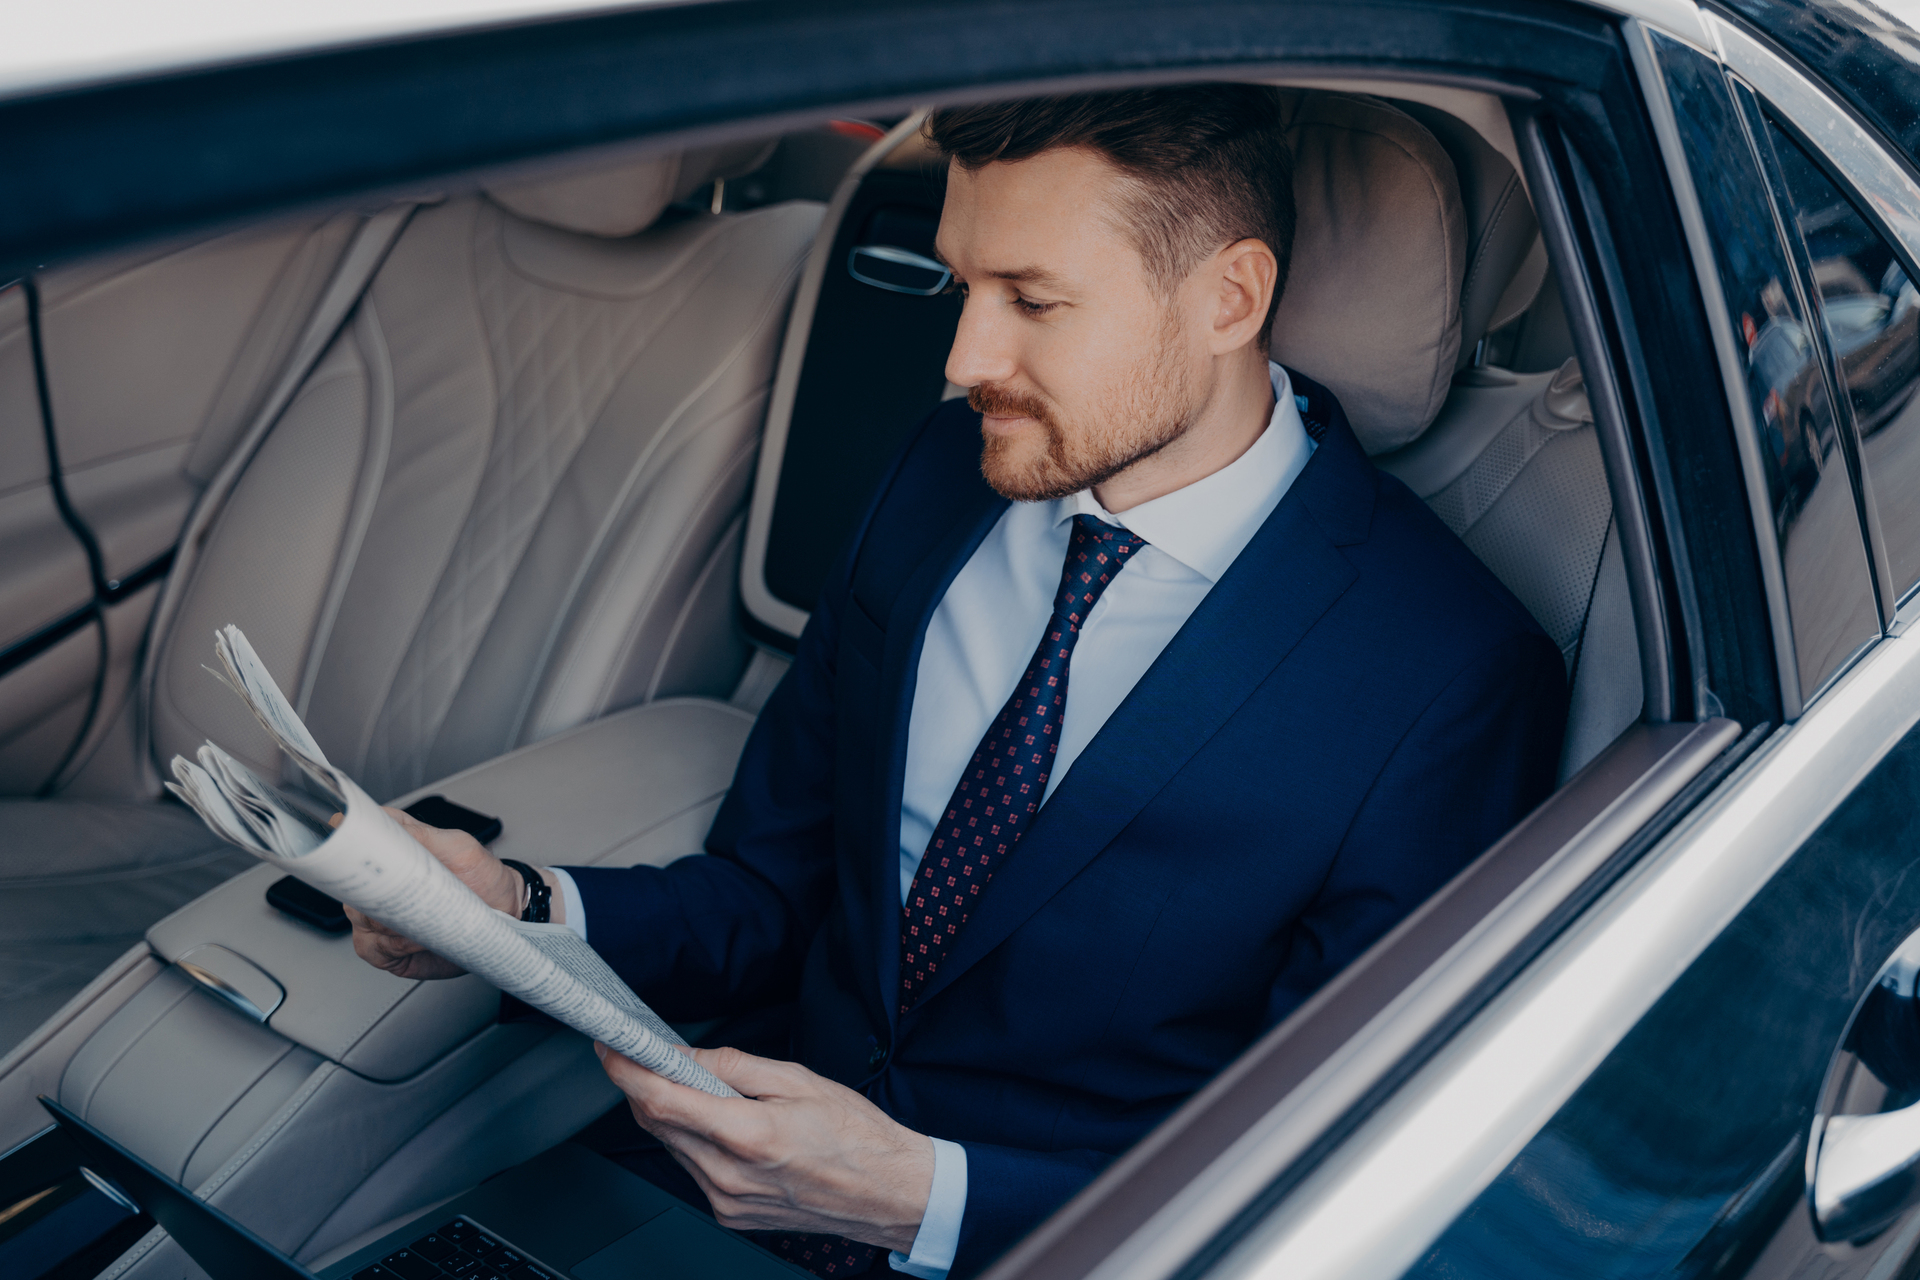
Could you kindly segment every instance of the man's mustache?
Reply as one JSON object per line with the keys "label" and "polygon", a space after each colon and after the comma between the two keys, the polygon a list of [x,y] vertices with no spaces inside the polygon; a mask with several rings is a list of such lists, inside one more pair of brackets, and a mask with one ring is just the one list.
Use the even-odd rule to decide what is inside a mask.
{"label": "man's mustache", "polygon": [[968,404],[975,412],[996,417],[1029,417],[1044,426],[1053,426],[1053,418],[1046,404],[1037,396],[988,384],[980,384],[969,389],[967,396]]}

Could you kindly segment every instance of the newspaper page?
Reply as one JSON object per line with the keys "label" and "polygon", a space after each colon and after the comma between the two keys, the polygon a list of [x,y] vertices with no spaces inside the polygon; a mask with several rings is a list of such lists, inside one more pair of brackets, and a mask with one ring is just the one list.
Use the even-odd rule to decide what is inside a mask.
{"label": "newspaper page", "polygon": [[675,1047],[686,1044],[569,927],[522,922],[489,907],[342,772],[330,764],[238,628],[229,625],[215,635],[226,681],[242,696],[275,741],[339,806],[344,820],[331,832],[318,828],[246,766],[210,741],[198,749],[196,762],[174,757],[172,791],[199,813],[216,834],[349,905],[667,1079],[725,1098],[738,1094]]}

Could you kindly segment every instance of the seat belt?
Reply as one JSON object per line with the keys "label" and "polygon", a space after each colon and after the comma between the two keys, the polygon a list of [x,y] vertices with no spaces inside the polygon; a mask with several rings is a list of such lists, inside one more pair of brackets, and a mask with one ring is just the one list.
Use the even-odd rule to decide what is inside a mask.
{"label": "seat belt", "polygon": [[398,201],[367,218],[353,236],[292,349],[291,354],[261,406],[195,504],[178,540],[174,563],[158,599],[149,627],[136,708],[140,764],[152,789],[158,791],[159,777],[151,753],[151,705],[160,637],[164,636],[174,619],[210,530],[255,454],[356,307],[416,209],[436,199]]}

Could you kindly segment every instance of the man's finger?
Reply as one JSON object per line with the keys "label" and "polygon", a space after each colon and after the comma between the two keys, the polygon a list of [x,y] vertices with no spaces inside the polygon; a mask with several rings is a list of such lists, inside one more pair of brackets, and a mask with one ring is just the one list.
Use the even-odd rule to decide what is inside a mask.
{"label": "man's finger", "polygon": [[790,1097],[804,1089],[804,1082],[810,1074],[790,1063],[758,1057],[732,1047],[687,1050],[696,1062],[746,1097],[758,1099]]}
{"label": "man's finger", "polygon": [[671,1081],[608,1049],[602,1058],[603,1069],[634,1105],[637,1118],[643,1113],[646,1119],[692,1133],[716,1137],[745,1118],[737,1109],[750,1104],[740,1099],[723,1099]]}

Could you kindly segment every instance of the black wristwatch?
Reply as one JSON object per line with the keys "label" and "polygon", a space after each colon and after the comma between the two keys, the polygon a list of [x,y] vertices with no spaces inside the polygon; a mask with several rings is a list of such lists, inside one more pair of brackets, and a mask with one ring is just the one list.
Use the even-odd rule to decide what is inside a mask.
{"label": "black wristwatch", "polygon": [[502,859],[503,863],[517,872],[526,883],[528,892],[527,903],[519,919],[527,922],[546,923],[551,921],[551,888],[536,870],[523,862],[511,859]]}

